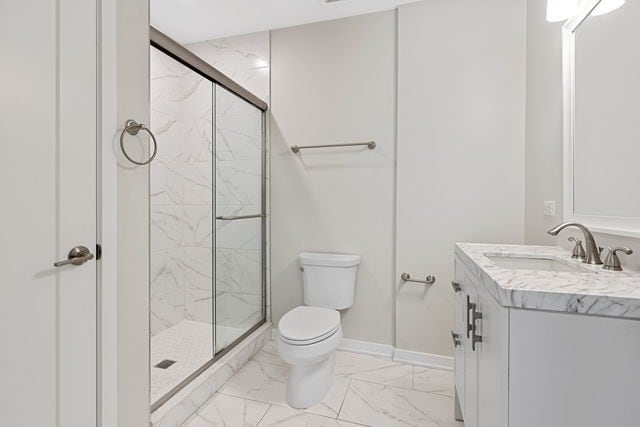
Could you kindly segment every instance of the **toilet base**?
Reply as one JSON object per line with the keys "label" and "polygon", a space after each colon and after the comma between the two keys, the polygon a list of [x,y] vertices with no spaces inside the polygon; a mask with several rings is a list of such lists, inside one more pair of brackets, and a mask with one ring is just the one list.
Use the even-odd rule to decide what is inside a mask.
{"label": "toilet base", "polygon": [[318,403],[325,397],[332,385],[335,374],[336,358],[334,351],[327,359],[311,365],[291,365],[289,372],[289,377],[287,385],[287,401],[290,406],[297,409],[306,409]]}

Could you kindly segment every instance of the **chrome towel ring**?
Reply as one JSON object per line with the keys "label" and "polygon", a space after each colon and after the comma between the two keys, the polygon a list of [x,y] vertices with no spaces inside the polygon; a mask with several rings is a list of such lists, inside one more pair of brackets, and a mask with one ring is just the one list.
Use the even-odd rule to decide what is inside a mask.
{"label": "chrome towel ring", "polygon": [[[131,162],[137,165],[146,165],[151,163],[155,157],[158,149],[157,142],[155,137],[149,128],[145,125],[141,123],[136,122],[135,120],[130,119],[125,122],[125,127],[121,133],[120,138],[120,145],[123,155]],[[124,142],[125,134],[134,135],[138,134],[140,130],[146,131],[150,136],[153,143],[153,149],[151,157],[145,162],[140,162],[133,159],[128,155],[124,147]]]}

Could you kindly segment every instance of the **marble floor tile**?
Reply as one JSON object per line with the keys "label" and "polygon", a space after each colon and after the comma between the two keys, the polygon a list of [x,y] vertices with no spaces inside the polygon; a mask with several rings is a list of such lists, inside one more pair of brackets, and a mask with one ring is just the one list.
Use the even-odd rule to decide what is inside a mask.
{"label": "marble floor tile", "polygon": [[408,388],[412,388],[413,376],[413,367],[409,365],[397,363],[392,361],[388,358],[342,351],[336,351],[337,375],[344,377],[400,387]]}
{"label": "marble floor tile", "polygon": [[269,408],[268,404],[239,398],[222,394],[217,394],[208,402],[189,420],[185,423],[185,427],[216,427],[220,426],[255,427],[264,416]]}
{"label": "marble floor tile", "polygon": [[281,359],[277,351],[277,345],[276,340],[272,339],[254,356],[254,360],[259,362],[268,363],[278,365],[287,366],[286,362]]}
{"label": "marble floor tile", "polygon": [[371,426],[383,426],[387,427],[402,426],[429,427],[462,427],[463,423],[455,421],[453,411],[453,399],[445,396],[397,387],[356,380],[352,380],[338,419]]}
{"label": "marble floor tile", "polygon": [[[376,426],[463,427],[463,423],[455,421],[453,410],[453,373],[398,363],[385,358],[341,351],[337,352],[337,373],[332,388],[322,402],[308,409],[300,410],[289,407],[286,402],[286,389],[289,366],[278,357],[276,341],[272,339],[218,391],[227,398],[216,397],[200,412],[200,417],[194,417],[188,427],[225,425],[216,420],[223,419],[230,425],[256,426],[249,417],[261,408],[264,415],[257,426],[336,426],[340,427],[365,426]],[[233,422],[228,421],[232,415],[223,415],[231,406],[236,417]],[[210,424],[194,424],[206,421]]]}
{"label": "marble floor tile", "polygon": [[241,370],[224,385],[220,392],[226,394],[272,404],[282,405],[286,405],[286,389],[287,375],[288,367],[280,365],[275,365],[259,362],[255,360],[250,360]]}
{"label": "marble floor tile", "polygon": [[452,397],[454,396],[454,373],[451,371],[446,371],[420,367],[416,366],[414,369],[414,375],[413,388],[416,390],[440,394]]}
{"label": "marble floor tile", "polygon": [[335,377],[332,386],[327,394],[320,403],[304,410],[305,412],[334,418],[337,418],[349,387],[350,380],[342,377]]}
{"label": "marble floor tile", "polygon": [[[233,377],[232,377],[219,392],[239,397],[245,398],[280,406],[288,406],[286,399],[286,390],[289,367],[285,364],[273,364],[260,361],[254,357]],[[336,377],[330,390],[321,402],[303,411],[309,413],[336,418],[348,389],[350,379],[341,377]]]}
{"label": "marble floor tile", "polygon": [[349,422],[338,420],[334,418],[325,417],[311,414],[296,410],[291,408],[272,406],[259,424],[259,427],[299,427],[303,426],[310,427],[355,427],[358,425]]}

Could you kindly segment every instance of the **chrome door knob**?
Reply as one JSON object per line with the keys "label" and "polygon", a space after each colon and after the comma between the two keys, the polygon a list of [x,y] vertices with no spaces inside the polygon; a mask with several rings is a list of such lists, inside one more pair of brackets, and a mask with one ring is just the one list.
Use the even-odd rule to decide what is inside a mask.
{"label": "chrome door knob", "polygon": [[74,265],[79,266],[94,258],[94,256],[87,247],[81,246],[74,247],[69,253],[67,260],[59,261],[54,263],[54,267],[60,267],[68,265]]}

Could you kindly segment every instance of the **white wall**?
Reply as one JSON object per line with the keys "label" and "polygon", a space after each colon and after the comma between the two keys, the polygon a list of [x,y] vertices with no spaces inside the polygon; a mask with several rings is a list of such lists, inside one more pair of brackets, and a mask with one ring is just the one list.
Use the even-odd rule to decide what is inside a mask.
{"label": "white wall", "polygon": [[[561,24],[545,22],[545,3],[537,0],[528,0],[527,15],[527,74],[526,147],[525,153],[526,163],[526,186],[525,241],[529,244],[559,244],[568,248],[572,246],[565,240],[569,235],[581,236],[578,230],[564,231],[558,239],[547,235],[545,231],[563,221],[562,202],[563,193],[562,184],[562,66],[561,54],[562,50]],[[625,238],[618,236],[595,234],[598,245],[603,247],[625,245],[633,249],[636,253],[631,256],[620,255],[623,268],[640,272],[640,239]],[[555,217],[544,217],[542,210],[544,200],[555,200],[557,213]]]}
{"label": "white wall", "polygon": [[[362,191],[343,179],[346,174],[362,175],[363,182],[367,180],[363,168],[347,170],[333,165],[333,176],[326,173],[332,169],[321,164],[328,156],[339,161],[362,161],[362,156],[348,157],[344,154],[322,153],[306,154],[305,160],[312,163],[304,165],[287,151],[289,145],[326,141],[332,134],[342,136],[339,128],[346,115],[359,110],[351,105],[338,104],[330,99],[336,93],[332,79],[341,78],[351,67],[332,67],[331,58],[347,65],[358,59],[347,55],[354,41],[342,44],[334,40],[337,28],[341,30],[340,36],[344,36],[345,26],[350,20],[301,27],[273,32],[273,121],[274,203],[281,206],[274,209],[274,259],[273,263],[274,319],[278,319],[285,311],[303,300],[295,256],[302,249],[358,251],[354,243],[347,243],[348,237],[360,234],[371,240],[372,232],[377,238],[372,244],[379,245],[386,240],[390,246],[393,236],[385,233],[386,222],[367,227],[366,218],[355,215],[362,213]],[[558,240],[547,235],[545,231],[562,221],[562,92],[561,69],[561,23],[547,23],[545,16],[545,2],[531,0],[527,2],[526,81],[526,111],[524,239],[527,244],[565,244],[569,231]],[[377,334],[372,326],[360,334],[367,317],[361,313],[362,323],[351,312],[368,311],[356,305],[345,318],[347,337],[390,343],[394,333],[384,328]],[[390,324],[394,321],[392,311],[386,304],[391,299],[383,283],[375,284],[382,294],[361,296],[363,284],[359,283],[358,304],[371,301],[379,309],[377,317]],[[454,42],[451,24],[440,16],[427,30],[441,42]],[[640,252],[640,242],[636,239],[597,235],[599,245],[625,244]],[[466,37],[473,39],[495,23],[480,15],[478,19],[456,27],[457,34],[475,22],[481,27]],[[420,9],[446,7],[439,12],[454,13],[463,3],[444,3],[424,2],[411,6]],[[395,274],[384,258],[393,256],[391,251],[379,255],[377,269],[395,282]],[[556,200],[556,217],[544,217],[542,208],[544,200]],[[321,205],[330,185],[332,189],[331,200],[344,203],[344,208],[336,212],[335,202],[328,207]],[[638,256],[622,257],[623,267],[640,271]],[[446,331],[448,306],[435,321],[435,329]],[[383,208],[393,200],[393,195],[379,189],[378,204]],[[434,346],[424,347],[426,352],[442,352],[442,338],[435,338]],[[438,161],[431,156],[422,163],[436,168]],[[440,96],[443,101],[457,92],[455,87]],[[338,229],[331,229],[328,215],[335,219]],[[468,150],[460,149],[461,159],[469,159]],[[494,234],[492,240],[506,241],[507,237]],[[380,93],[372,89],[367,96],[380,97]],[[459,122],[450,126],[452,132],[461,127]],[[352,18],[354,22],[373,18],[369,17]],[[479,175],[473,175],[467,178],[471,184]],[[483,56],[489,63],[498,57]],[[496,159],[499,166],[504,160],[501,154]],[[492,210],[491,204],[484,204],[484,210]],[[513,124],[505,118],[505,129]],[[444,175],[434,173],[432,177],[439,179]],[[369,68],[379,74],[379,66]],[[323,101],[322,106],[316,106],[318,98]],[[354,94],[361,96],[363,91],[355,90]],[[445,190],[447,181],[439,181]],[[470,71],[476,64],[466,65]],[[479,106],[486,99],[479,98]],[[341,231],[347,238],[340,238]],[[399,346],[405,341],[400,337]],[[349,229],[352,223],[357,229]],[[391,222],[392,215],[385,217]],[[345,218],[342,211],[351,218]],[[473,217],[477,211],[468,214]]]}
{"label": "white wall", "polygon": [[[395,149],[396,12],[392,11],[280,30],[272,32],[271,84],[272,260],[272,315],[275,323],[288,310],[302,303],[302,281],[297,258],[300,251],[322,251],[352,253],[363,255],[358,275],[355,305],[342,314],[345,337],[388,344],[393,344],[393,293]],[[374,140],[379,145],[372,151],[366,148],[313,150],[294,155],[289,147],[296,144],[304,145],[361,141]]]}
{"label": "white wall", "polygon": [[[525,11],[525,0],[494,0],[478,5],[469,0],[418,2],[390,12],[272,31],[272,168],[273,236],[272,277],[273,317],[276,322],[287,310],[302,303],[302,289],[296,254],[305,250],[361,253],[362,258],[355,305],[343,314],[345,337],[394,345],[398,348],[442,355],[450,355],[449,330],[453,315],[451,286],[453,245],[457,241],[523,243],[524,237]],[[374,139],[378,144],[376,151],[340,149],[305,151],[296,156],[289,149],[290,145],[356,141]],[[426,291],[423,285],[404,285],[397,278],[404,270],[416,277],[434,273],[439,281]]]}
{"label": "white wall", "polygon": [[[546,2],[535,0],[528,0],[527,5],[527,70],[525,171],[526,192],[525,217],[525,239],[527,244],[554,244],[555,239],[546,234],[547,230],[561,222],[563,217],[562,206],[563,195],[562,180],[562,74],[561,23],[550,23],[546,21]],[[543,215],[543,204],[545,200],[556,201],[556,217],[547,217]]]}
{"label": "white wall", "polygon": [[[148,425],[149,416],[149,213],[149,170],[146,166],[136,167],[119,155],[117,178],[117,321],[117,351],[118,389],[117,398],[118,426],[127,427]],[[117,0],[116,30],[117,36],[115,51],[117,58],[117,122],[119,129],[113,129],[114,150],[120,153],[116,140],[126,120],[132,118],[143,123],[149,123],[150,114],[149,95],[149,27],[140,23],[148,22],[148,3],[140,0]],[[114,248],[103,247],[104,259],[113,253]],[[131,152],[133,156],[140,154],[143,159],[148,149],[144,148],[142,153]],[[132,150],[137,145],[131,144]]]}
{"label": "white wall", "polygon": [[396,346],[402,349],[451,356],[452,350],[450,333],[453,319],[453,293],[450,283],[453,278],[453,247],[456,242],[524,243],[524,165],[526,0],[449,0],[420,2],[399,7],[398,68],[397,240],[397,275],[407,272],[417,279],[433,273],[437,279],[435,285],[426,288],[420,284],[404,283],[397,278]]}

